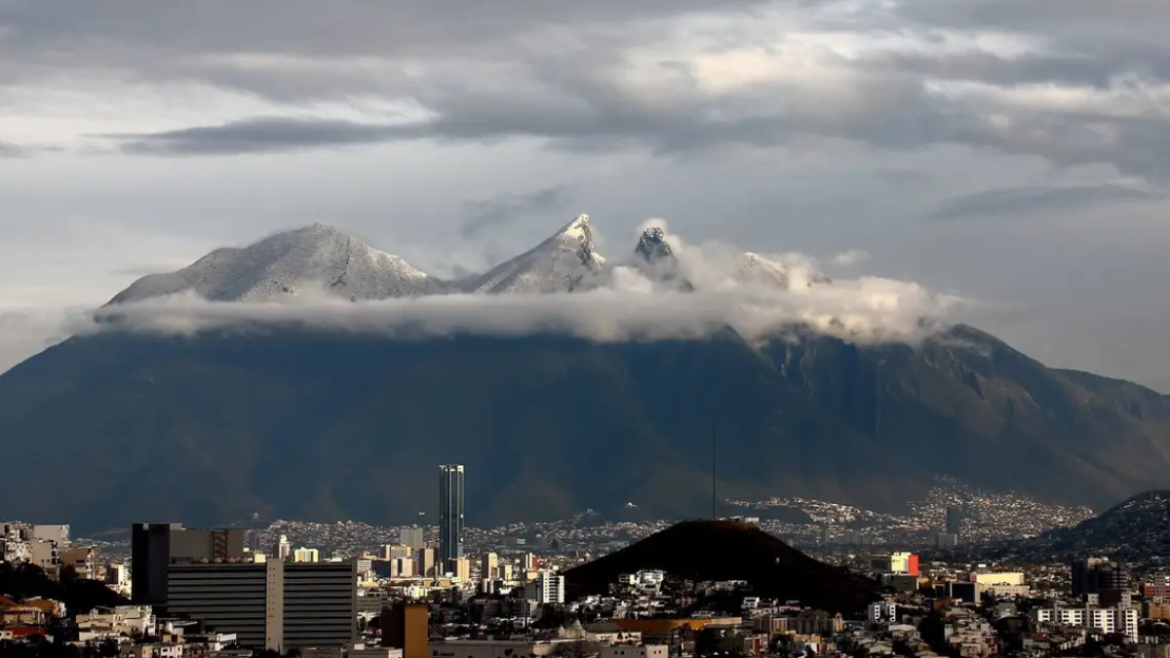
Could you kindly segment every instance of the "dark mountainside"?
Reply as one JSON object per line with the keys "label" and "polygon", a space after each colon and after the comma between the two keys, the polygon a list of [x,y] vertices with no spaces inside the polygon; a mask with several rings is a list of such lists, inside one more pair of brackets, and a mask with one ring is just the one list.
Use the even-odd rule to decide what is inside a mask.
{"label": "dark mountainside", "polygon": [[709,510],[711,423],[719,425],[720,494],[741,501],[791,494],[894,510],[929,488],[923,472],[947,474],[982,488],[1010,488],[1057,502],[1101,506],[1139,489],[1166,486],[1170,463],[1170,401],[1131,383],[1046,368],[983,332],[961,326],[925,344],[860,347],[824,336],[782,341],[757,349],[730,332],[705,341],[603,344],[555,336],[394,340],[370,335],[240,330],[188,339],[113,332],[71,339],[0,376],[0,445],[9,464],[8,495],[0,516],[73,523],[79,532],[123,526],[146,519],[217,525],[251,517],[406,522],[436,511],[436,465],[453,462],[466,464],[469,524],[564,517],[587,508],[617,513],[628,501],[661,518],[694,518]]}
{"label": "dark mountainside", "polygon": [[590,595],[605,593],[621,574],[631,574],[644,569],[663,570],[669,575],[695,581],[746,580],[756,595],[793,600],[833,613],[858,611],[878,596],[878,585],[873,581],[840,568],[824,564],[792,548],[779,539],[750,524],[726,521],[687,521],[675,525],[619,551],[565,572],[568,597],[575,599]]}
{"label": "dark mountainside", "polygon": [[1148,558],[1170,554],[1170,490],[1152,490],[1132,497],[1094,518],[1086,520],[1074,527],[1054,530],[1033,539],[1008,544],[1001,550],[1015,554],[1032,555],[1081,557],[1111,555],[1126,559]]}

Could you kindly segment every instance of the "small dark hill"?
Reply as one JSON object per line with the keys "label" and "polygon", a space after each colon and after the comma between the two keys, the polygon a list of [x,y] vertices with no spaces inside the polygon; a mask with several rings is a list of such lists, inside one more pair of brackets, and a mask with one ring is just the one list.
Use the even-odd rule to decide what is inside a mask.
{"label": "small dark hill", "polygon": [[871,580],[820,562],[794,549],[779,539],[750,524],[730,521],[687,521],[675,525],[626,548],[566,572],[566,585],[571,598],[605,593],[620,575],[647,569],[663,570],[671,575],[697,581],[746,580],[757,595],[793,600],[831,612],[849,612],[857,610],[878,597],[878,585]]}
{"label": "small dark hill", "polygon": [[98,581],[65,577],[59,582],[50,580],[40,568],[35,565],[3,563],[0,567],[0,595],[7,596],[19,601],[35,598],[43,598],[59,601],[65,604],[66,615],[71,616],[81,613],[86,613],[96,607],[112,607],[120,605],[128,605],[129,601],[114,592]]}

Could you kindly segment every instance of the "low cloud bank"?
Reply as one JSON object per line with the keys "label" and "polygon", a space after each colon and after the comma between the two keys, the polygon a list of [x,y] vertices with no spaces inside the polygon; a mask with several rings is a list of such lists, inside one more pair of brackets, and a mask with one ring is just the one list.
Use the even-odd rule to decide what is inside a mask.
{"label": "low cloud bank", "polygon": [[[296,293],[274,302],[210,302],[190,292],[91,310],[0,310],[0,371],[68,336],[123,331],[160,335],[193,336],[219,330],[264,332],[279,328],[353,332],[399,338],[439,337],[466,334],[506,337],[555,333],[598,342],[702,339],[730,328],[748,340],[762,342],[812,330],[858,343],[917,342],[948,326],[948,319],[971,302],[955,296],[932,293],[916,283],[875,277],[830,280],[821,273],[818,261],[802,254],[754,255],[722,243],[690,244],[669,232],[666,239],[676,257],[664,278],[661,269],[629,261],[612,265],[571,292],[548,294],[450,294],[356,302],[338,297],[313,282],[296,282]],[[657,220],[646,225],[666,226]]]}
{"label": "low cloud bank", "polygon": [[382,334],[389,336],[444,336],[465,333],[500,336],[557,333],[598,341],[693,339],[705,337],[729,327],[750,340],[765,340],[796,324],[858,342],[915,341],[940,328],[942,312],[956,301],[930,294],[915,284],[866,277],[857,281],[833,283],[813,292],[715,291],[680,292],[670,291],[641,292],[600,289],[587,292],[537,295],[483,295],[459,294],[353,303],[320,293],[301,295],[286,302],[209,302],[187,294],[101,309],[95,315],[98,321],[74,328],[78,331],[123,330],[182,335],[229,328],[243,329],[285,326]]}
{"label": "low cloud bank", "polygon": [[770,273],[781,272],[786,285],[773,276],[761,276],[759,270],[745,271],[743,251],[721,243],[692,245],[669,233],[667,238],[677,260],[675,275],[667,280],[633,263],[615,265],[582,285],[584,291],[549,294],[452,294],[358,302],[333,297],[325,290],[309,286],[278,302],[209,302],[192,295],[180,295],[103,308],[95,314],[96,321],[75,329],[80,332],[112,329],[186,335],[213,330],[285,326],[416,337],[470,334],[501,336],[555,333],[599,341],[682,339],[704,338],[729,327],[751,341],[767,340],[798,326],[858,342],[917,341],[944,325],[949,312],[964,301],[956,297],[932,293],[915,283],[875,277],[830,281],[819,272],[816,260],[800,254],[762,256]]}

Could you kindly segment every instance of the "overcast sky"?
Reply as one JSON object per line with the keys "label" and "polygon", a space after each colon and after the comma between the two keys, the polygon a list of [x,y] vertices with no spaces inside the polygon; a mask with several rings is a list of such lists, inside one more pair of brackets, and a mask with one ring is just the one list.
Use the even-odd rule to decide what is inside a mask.
{"label": "overcast sky", "polygon": [[801,251],[820,258],[831,274],[895,276],[982,302],[966,318],[1047,363],[1133,379],[1170,392],[1168,210],[1166,187],[1170,166],[1170,4],[1164,0],[721,0],[386,0],[177,0],[0,0],[0,371],[59,333],[63,316],[104,302],[143,273],[179,268],[217,246],[243,244],[277,230],[328,220],[439,276],[484,267],[530,246],[582,211],[590,214],[605,237],[602,253],[624,253],[635,226],[660,216],[692,242],[719,239],[761,252]]}

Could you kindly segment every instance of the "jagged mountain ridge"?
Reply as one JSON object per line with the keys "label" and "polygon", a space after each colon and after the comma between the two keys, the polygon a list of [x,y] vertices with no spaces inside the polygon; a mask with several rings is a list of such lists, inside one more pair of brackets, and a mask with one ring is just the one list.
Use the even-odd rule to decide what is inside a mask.
{"label": "jagged mountain ridge", "polygon": [[600,274],[606,260],[594,251],[592,229],[587,214],[579,217],[533,249],[482,274],[470,277],[456,284],[457,288],[465,292],[504,293],[536,293],[569,292],[577,289],[588,279]]}
{"label": "jagged mountain ridge", "polygon": [[[701,340],[603,344],[551,334],[504,338],[465,335],[411,340],[282,328],[260,333],[207,331],[193,338],[110,331],[71,339],[0,375],[0,448],[11,463],[54,464],[52,469],[13,469],[8,476],[7,516],[67,519],[108,528],[147,518],[221,524],[259,512],[285,518],[402,522],[434,509],[432,465],[456,461],[468,467],[469,520],[482,524],[563,517],[587,508],[609,510],[633,502],[657,517],[693,517],[710,509],[709,457],[713,422],[721,437],[720,492],[740,501],[792,496],[839,501],[881,511],[921,498],[931,484],[925,473],[944,474],[992,491],[1010,489],[1054,503],[1096,506],[1143,489],[1166,486],[1170,463],[1170,400],[1135,384],[1046,367],[975,328],[957,327],[921,344],[858,345],[815,333],[764,344],[750,343],[730,330]],[[271,282],[293,283],[291,296],[307,284],[302,272],[340,276],[338,255],[361,249],[337,237],[308,241],[319,250],[227,251],[199,276],[156,278],[138,287],[134,300],[177,288],[223,300],[263,298]],[[583,221],[556,235],[548,248],[526,253],[492,279],[495,292],[534,291],[521,275],[551,272],[559,282],[578,270],[547,265],[598,262]],[[349,298],[365,300],[387,292],[350,281]]]}
{"label": "jagged mountain ridge", "polygon": [[[271,236],[244,248],[220,248],[178,272],[147,275],[113,298],[112,304],[130,303],[187,292],[210,301],[272,302],[292,298],[309,291],[322,291],[355,301],[452,293],[549,293],[585,290],[603,283],[608,268],[614,265],[595,250],[590,216],[582,214],[530,250],[485,272],[454,280],[443,280],[415,267],[401,257],[378,250],[324,222]],[[656,280],[670,282],[680,278],[680,267],[661,228],[651,227],[642,234],[628,262]],[[737,277],[741,280],[787,288],[787,267],[754,254],[744,254]],[[695,287],[684,281],[690,291]]]}

